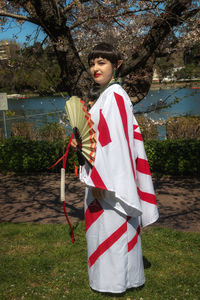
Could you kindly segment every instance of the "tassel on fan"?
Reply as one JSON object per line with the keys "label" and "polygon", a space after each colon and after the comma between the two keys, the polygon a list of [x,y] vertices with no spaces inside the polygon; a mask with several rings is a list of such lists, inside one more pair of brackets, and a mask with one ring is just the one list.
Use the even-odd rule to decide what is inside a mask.
{"label": "tassel on fan", "polygon": [[80,98],[76,96],[72,96],[68,101],[66,101],[65,109],[71,126],[73,128],[74,134],[78,144],[77,149],[77,154],[79,159],[79,163],[83,166],[85,158],[93,167],[96,153],[96,141],[95,132],[93,128],[94,123],[93,122],[89,113],[84,103]]}

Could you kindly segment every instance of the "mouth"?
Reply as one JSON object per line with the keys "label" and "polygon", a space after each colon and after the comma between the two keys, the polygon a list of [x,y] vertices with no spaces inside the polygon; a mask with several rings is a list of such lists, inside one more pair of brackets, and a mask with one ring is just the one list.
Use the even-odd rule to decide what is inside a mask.
{"label": "mouth", "polygon": [[95,73],[94,76],[96,78],[97,78],[102,74],[96,73]]}

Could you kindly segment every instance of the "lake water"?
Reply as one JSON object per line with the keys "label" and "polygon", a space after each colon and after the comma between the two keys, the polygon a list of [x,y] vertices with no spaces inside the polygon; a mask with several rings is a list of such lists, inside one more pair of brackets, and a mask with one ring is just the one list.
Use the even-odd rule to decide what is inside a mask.
{"label": "lake water", "polygon": [[[15,116],[6,119],[8,134],[12,123],[24,120],[35,123],[38,128],[47,123],[48,122],[62,122],[62,116],[65,111],[64,107],[65,105],[66,99],[62,97],[35,97],[37,98],[19,99],[8,99],[8,109],[15,112]],[[187,114],[190,115],[200,115],[200,89],[189,89],[184,88],[184,89],[151,90],[150,90],[148,94],[141,102],[134,106],[134,109],[136,116],[138,112],[145,112],[151,105],[155,105],[156,103],[165,101],[170,104],[176,97],[182,99],[178,104],[174,104],[170,107],[161,110],[157,112],[152,112],[147,114],[151,119],[156,120],[164,120],[172,116],[183,115]],[[1,118],[0,123],[0,127],[3,127],[3,122]]]}
{"label": "lake water", "polygon": [[200,89],[187,89],[185,88],[183,89],[158,90],[151,91],[150,90],[148,94],[141,102],[134,106],[135,113],[142,111],[144,112],[149,106],[154,105],[159,102],[164,102],[165,100],[167,104],[174,102],[174,98],[181,99],[178,103],[174,104],[170,107],[161,110],[155,113],[155,112],[148,113],[148,116],[155,120],[161,119],[165,120],[172,116],[189,115],[200,115]]}

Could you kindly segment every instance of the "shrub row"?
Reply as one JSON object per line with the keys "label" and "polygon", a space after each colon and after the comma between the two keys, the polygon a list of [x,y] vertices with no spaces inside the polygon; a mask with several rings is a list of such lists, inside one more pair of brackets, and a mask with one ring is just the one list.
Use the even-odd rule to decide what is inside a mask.
{"label": "shrub row", "polygon": [[145,144],[146,153],[149,161],[150,167],[152,172],[171,175],[178,175],[183,176],[187,175],[192,176],[200,176],[200,140],[179,140],[166,140],[162,141],[158,140],[147,141]]}
{"label": "shrub row", "polygon": [[[9,172],[9,171],[22,173],[39,172],[59,172],[63,162],[61,162],[51,170],[47,169],[56,162],[61,157],[62,157],[66,148],[69,138],[67,138],[66,142],[61,141],[51,142],[27,140],[23,138],[16,137],[5,140],[0,140],[0,172]],[[200,140],[166,140],[162,141],[158,140],[149,140],[145,142],[145,147],[151,170],[151,172],[156,173],[172,175],[183,175],[196,176],[200,175]],[[70,149],[66,166],[66,170],[70,172],[74,171],[74,165],[72,157],[72,150]],[[75,161],[78,166],[77,158],[75,154]]]}
{"label": "shrub row", "polygon": [[[55,142],[39,141],[28,140],[24,138],[20,137],[15,137],[8,139],[0,140],[0,171],[4,173],[5,172],[27,173],[34,172],[43,172],[47,171],[52,172],[59,172],[62,165],[62,161],[53,168],[49,170],[48,168],[54,164],[60,157],[62,157],[66,149],[66,146],[70,138],[67,138],[65,143],[61,140]],[[66,166],[66,170],[70,172],[74,171],[74,165],[72,157],[72,149],[70,149]],[[76,154],[75,155],[75,161],[78,165]]]}

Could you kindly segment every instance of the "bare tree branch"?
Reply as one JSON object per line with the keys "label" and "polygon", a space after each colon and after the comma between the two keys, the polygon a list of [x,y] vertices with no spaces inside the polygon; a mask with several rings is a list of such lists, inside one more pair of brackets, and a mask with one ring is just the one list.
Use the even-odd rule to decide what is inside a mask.
{"label": "bare tree branch", "polygon": [[166,12],[156,19],[152,27],[149,32],[146,36],[142,44],[138,48],[140,49],[137,54],[131,57],[127,62],[127,66],[123,70],[121,75],[124,76],[134,71],[138,67],[145,64],[149,57],[151,57],[164,39],[167,36],[174,26],[181,24],[185,20],[193,15],[195,15],[199,9],[192,10],[191,12],[182,13],[187,9],[187,5],[193,1],[191,0],[173,0],[171,6],[167,7]]}
{"label": "bare tree branch", "polygon": [[0,10],[0,16],[10,17],[11,18],[19,20],[26,21],[33,23],[37,25],[40,25],[35,19],[31,18],[25,16],[12,13],[8,12],[9,11]]}

